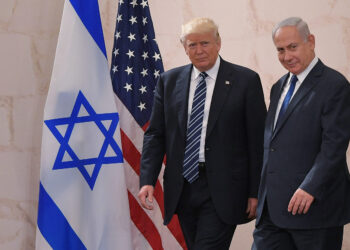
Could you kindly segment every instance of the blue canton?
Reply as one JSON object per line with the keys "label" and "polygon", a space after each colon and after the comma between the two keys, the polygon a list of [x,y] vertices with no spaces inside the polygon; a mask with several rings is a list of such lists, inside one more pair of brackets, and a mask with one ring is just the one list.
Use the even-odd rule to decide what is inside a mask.
{"label": "blue canton", "polygon": [[137,123],[143,128],[149,120],[152,109],[155,85],[160,75],[164,70],[158,46],[155,40],[155,35],[147,0],[120,0],[117,15],[114,47],[112,55],[111,75],[114,91],[116,94],[133,116]]}

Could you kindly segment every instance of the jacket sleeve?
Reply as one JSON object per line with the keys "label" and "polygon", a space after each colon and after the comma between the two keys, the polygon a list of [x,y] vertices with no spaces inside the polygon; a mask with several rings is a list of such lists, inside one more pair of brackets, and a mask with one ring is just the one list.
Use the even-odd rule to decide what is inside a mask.
{"label": "jacket sleeve", "polygon": [[151,185],[155,186],[159,173],[161,169],[164,157],[165,151],[165,134],[164,99],[164,84],[163,77],[162,74],[157,83],[154,96],[153,108],[150,120],[150,124],[146,131],[144,135],[143,146],[141,158],[140,171],[140,187],[147,185]]}
{"label": "jacket sleeve", "polygon": [[320,146],[320,150],[311,169],[306,176],[300,186],[300,188],[311,194],[317,199],[322,199],[325,189],[335,182],[336,179],[339,174],[349,174],[346,163],[346,151],[349,143],[350,135],[350,85],[345,78],[340,79],[341,84],[332,83],[334,87],[328,93],[328,98],[324,105],[321,119],[322,135],[322,140]]}
{"label": "jacket sleeve", "polygon": [[257,196],[260,180],[261,171],[263,162],[263,147],[264,127],[266,115],[266,108],[263,91],[259,75],[255,73],[253,78],[250,81],[249,87],[247,91],[245,108],[246,107],[245,113],[246,121],[246,127],[248,143],[249,159],[249,197],[257,198]]}

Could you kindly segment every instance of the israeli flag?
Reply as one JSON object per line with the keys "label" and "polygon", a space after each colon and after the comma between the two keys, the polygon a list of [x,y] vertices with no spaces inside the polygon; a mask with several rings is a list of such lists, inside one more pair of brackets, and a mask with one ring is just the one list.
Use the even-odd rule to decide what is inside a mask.
{"label": "israeli flag", "polygon": [[128,195],[125,183],[119,124],[119,117],[116,107],[109,72],[98,4],[98,0],[66,0],[65,3],[52,76],[44,113],[43,135],[42,140],[40,184],[36,244],[36,249],[88,249],[97,250],[120,249],[124,250],[132,249],[130,218],[128,200]]}

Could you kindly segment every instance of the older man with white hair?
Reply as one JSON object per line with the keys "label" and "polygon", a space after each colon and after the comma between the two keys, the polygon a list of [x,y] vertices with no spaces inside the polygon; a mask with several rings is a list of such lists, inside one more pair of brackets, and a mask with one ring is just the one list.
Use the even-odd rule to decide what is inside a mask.
{"label": "older man with white hair", "polygon": [[259,192],[256,229],[254,233],[254,250],[294,249],[303,250],[340,250],[342,245],[343,225],[350,222],[350,177],[346,161],[346,151],[349,143],[350,133],[350,85],[347,79],[338,72],[326,66],[315,56],[315,37],[310,32],[307,24],[301,18],[292,17],[279,22],[273,30],[272,37],[277,50],[278,59],[288,73],[278,80],[271,90],[269,111],[266,120],[264,143],[264,161]]}

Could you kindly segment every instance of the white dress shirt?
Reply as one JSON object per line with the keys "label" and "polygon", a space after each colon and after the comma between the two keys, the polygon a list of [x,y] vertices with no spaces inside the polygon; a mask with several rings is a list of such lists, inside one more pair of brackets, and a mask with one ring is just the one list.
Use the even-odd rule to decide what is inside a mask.
{"label": "white dress shirt", "polygon": [[[292,96],[290,100],[290,102],[305,79],[314,66],[317,64],[319,58],[315,57],[314,58],[305,70],[301,73],[297,75],[298,80],[296,83],[294,91]],[[275,128],[277,121],[280,110],[284,99],[288,91],[290,86],[290,82],[293,75],[293,74],[290,73],[289,76],[287,83],[285,85],[280,98],[278,104],[275,116],[274,125]]]}
{"label": "white dress shirt", "polygon": [[[209,75],[205,78],[207,88],[206,91],[206,96],[204,110],[203,124],[202,127],[200,143],[199,158],[199,162],[205,162],[204,148],[205,144],[206,133],[209,113],[212,97],[217,76],[220,64],[220,58],[219,55],[213,67],[205,72]],[[190,87],[189,91],[188,112],[188,122],[187,126],[188,126],[190,119],[191,112],[194,94],[196,87],[200,80],[200,75],[201,71],[200,71],[194,66],[191,75]]]}

